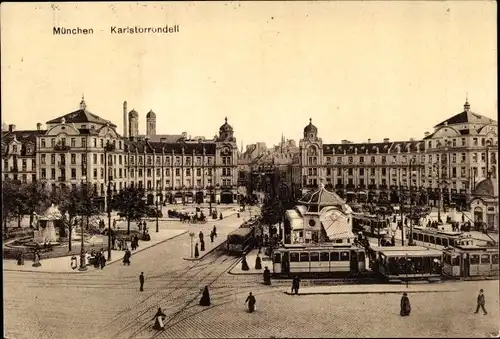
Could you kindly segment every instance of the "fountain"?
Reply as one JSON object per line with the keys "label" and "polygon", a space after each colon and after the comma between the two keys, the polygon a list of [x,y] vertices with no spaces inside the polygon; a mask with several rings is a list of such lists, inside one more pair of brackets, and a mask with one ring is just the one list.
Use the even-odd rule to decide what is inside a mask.
{"label": "fountain", "polygon": [[48,244],[52,245],[56,245],[60,243],[60,239],[56,232],[56,225],[57,229],[61,229],[61,226],[63,217],[59,209],[53,204],[52,204],[42,216],[35,215],[34,219],[37,225],[37,229],[34,233],[34,241],[38,243]]}

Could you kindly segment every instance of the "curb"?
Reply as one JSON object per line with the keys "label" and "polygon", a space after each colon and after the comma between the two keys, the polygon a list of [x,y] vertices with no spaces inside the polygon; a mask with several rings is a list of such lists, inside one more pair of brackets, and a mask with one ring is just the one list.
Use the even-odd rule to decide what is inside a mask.
{"label": "curb", "polygon": [[[74,270],[66,272],[41,271],[33,270],[19,270],[7,269],[3,269],[4,271],[15,272],[37,273],[58,274],[76,274],[87,273],[90,271],[88,270],[84,271]],[[136,254],[154,247],[167,241],[171,240],[187,233],[189,231],[185,231],[181,233],[169,238],[163,240],[148,247],[135,251],[133,254]],[[115,259],[106,264],[107,266],[117,262],[121,260],[122,259]]]}
{"label": "curb", "polygon": [[183,260],[190,261],[199,261],[209,254],[210,253],[222,246],[225,242],[226,244],[226,240],[223,241],[223,242],[209,250],[210,251],[205,251],[205,253],[197,258],[183,258]]}
{"label": "curb", "polygon": [[[301,296],[310,295],[324,295],[347,294],[361,294],[359,295],[366,294],[400,294],[406,291],[344,291],[346,292],[339,291],[325,292],[327,291],[324,292],[304,292],[296,294],[299,295],[303,295]],[[458,292],[458,290],[428,290],[424,291],[408,291],[408,293],[413,293],[411,294],[420,293],[436,293],[445,292],[443,293],[450,292]],[[284,294],[291,295],[296,295],[292,293],[287,291],[283,291]]]}

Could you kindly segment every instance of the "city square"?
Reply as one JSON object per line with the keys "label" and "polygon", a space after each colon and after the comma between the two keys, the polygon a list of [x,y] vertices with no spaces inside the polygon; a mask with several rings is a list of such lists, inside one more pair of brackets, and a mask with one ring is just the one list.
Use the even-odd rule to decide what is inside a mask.
{"label": "city square", "polygon": [[498,148],[496,38],[496,4],[484,2],[411,3],[339,2],[277,2],[182,3],[8,4],[2,7],[2,124],[1,141],[3,301],[4,339],[208,338],[500,337]]}

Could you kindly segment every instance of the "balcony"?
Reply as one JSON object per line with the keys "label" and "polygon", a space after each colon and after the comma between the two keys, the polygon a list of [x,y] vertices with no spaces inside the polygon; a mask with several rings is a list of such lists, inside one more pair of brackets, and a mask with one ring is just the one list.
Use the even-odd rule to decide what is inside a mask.
{"label": "balcony", "polygon": [[72,148],[68,145],[62,144],[55,144],[53,148],[55,150],[53,151],[65,152],[70,150]]}

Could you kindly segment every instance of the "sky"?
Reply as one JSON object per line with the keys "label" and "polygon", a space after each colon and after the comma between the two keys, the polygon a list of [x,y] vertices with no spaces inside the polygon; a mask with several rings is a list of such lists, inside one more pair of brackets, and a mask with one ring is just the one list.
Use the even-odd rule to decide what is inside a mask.
{"label": "sky", "polygon": [[[339,142],[344,139],[356,142],[420,138],[435,125],[461,111],[467,95],[472,111],[497,119],[497,70],[496,3],[492,1],[384,2],[273,2],[67,3],[1,3],[1,95],[2,121],[19,129],[35,129],[37,124],[76,110],[83,94],[89,111],[112,121],[123,131],[122,105],[124,100],[140,114],[139,133],[145,133],[146,114],[151,108],[157,115],[157,133],[213,137],[226,118],[234,129],[238,146],[263,141],[270,145],[279,143],[281,135],[299,141],[310,117],[324,143]],[[179,25],[179,33],[119,35],[109,33],[112,26],[156,27]],[[92,28],[94,35],[53,35],[53,26]]]}

